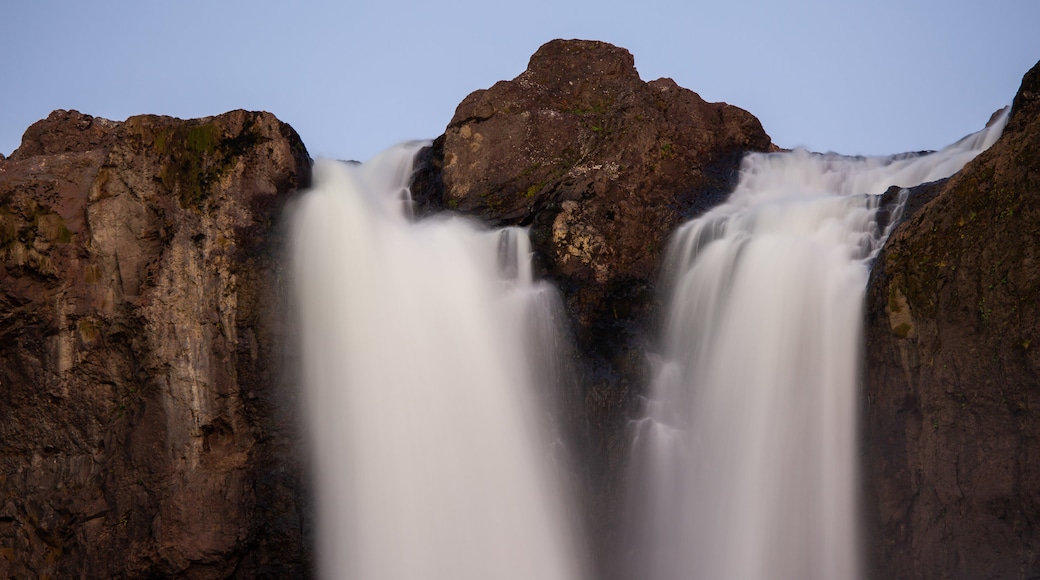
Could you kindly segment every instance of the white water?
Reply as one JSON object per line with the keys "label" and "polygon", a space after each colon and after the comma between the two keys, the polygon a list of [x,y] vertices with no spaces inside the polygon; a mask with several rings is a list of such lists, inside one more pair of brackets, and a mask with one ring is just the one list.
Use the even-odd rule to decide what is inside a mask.
{"label": "white water", "polygon": [[628,557],[631,578],[730,580],[851,580],[859,577],[857,514],[857,392],[861,361],[862,306],[869,265],[888,233],[879,231],[875,219],[877,196],[893,185],[907,187],[949,176],[999,138],[1005,118],[989,128],[930,155],[887,158],[853,158],[804,152],[750,155],[744,162],[738,186],[727,202],[681,227],[673,239],[666,268],[671,290],[660,356],[657,360],[645,419],[637,424],[633,455],[632,552]]}
{"label": "white water", "polygon": [[529,242],[523,229],[483,232],[459,217],[412,222],[407,188],[417,144],[389,150],[363,166],[319,161],[315,167],[316,187],[302,199],[293,221],[294,276],[301,327],[305,390],[317,473],[316,500],[319,571],[323,578],[399,580],[575,579],[582,572],[545,430],[549,413],[538,404],[553,388],[552,361],[542,360],[532,343],[552,344],[556,338],[551,288],[532,280]]}

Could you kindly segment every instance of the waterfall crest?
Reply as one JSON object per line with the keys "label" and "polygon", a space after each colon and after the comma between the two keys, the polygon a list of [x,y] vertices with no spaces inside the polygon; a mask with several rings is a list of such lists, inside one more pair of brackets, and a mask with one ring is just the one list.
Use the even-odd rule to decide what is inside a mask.
{"label": "waterfall crest", "polygon": [[950,176],[999,138],[1007,113],[993,125],[936,153],[881,158],[813,154],[805,151],[749,155],[743,162],[739,183],[728,201],[681,227],[672,240],[666,264],[667,309],[659,355],[652,357],[654,372],[644,418],[636,424],[632,463],[629,576],[662,580],[685,578],[721,580],[787,579],[849,580],[859,578],[857,511],[857,391],[861,364],[862,306],[870,262],[889,232],[880,230],[875,219],[878,196],[892,185],[908,187]]}
{"label": "waterfall crest", "polygon": [[531,343],[554,340],[557,302],[549,285],[533,281],[527,232],[516,227],[489,233],[456,216],[412,222],[407,186],[419,143],[395,147],[363,165],[319,160],[314,169],[316,186],[302,198],[293,216],[292,249],[305,390],[316,476],[317,541],[320,574],[325,578],[434,579],[576,579],[582,572],[546,432],[548,412],[540,402],[553,374]]}

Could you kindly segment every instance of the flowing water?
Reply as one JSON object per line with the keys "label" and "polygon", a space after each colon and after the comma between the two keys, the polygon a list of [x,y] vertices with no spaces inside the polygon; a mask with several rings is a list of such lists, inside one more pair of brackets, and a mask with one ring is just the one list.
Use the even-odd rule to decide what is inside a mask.
{"label": "flowing water", "polygon": [[[457,216],[414,221],[407,186],[419,143],[395,147],[364,165],[321,161],[315,165],[315,188],[302,198],[293,216],[292,255],[307,410],[314,456],[319,570],[324,578],[432,579],[578,579],[587,571],[562,481],[566,460],[552,408],[564,394],[570,345],[560,326],[560,303],[552,286],[533,280],[528,234],[518,227],[488,232]],[[855,580],[859,576],[857,514],[857,391],[860,374],[862,306],[869,266],[888,234],[876,223],[878,196],[892,184],[906,187],[949,176],[996,140],[1006,119],[1002,116],[994,125],[937,153],[881,158],[795,153],[753,154],[744,161],[738,186],[727,202],[679,228],[665,263],[668,305],[644,418],[635,424],[628,542],[624,549],[628,577],[653,580]]]}
{"label": "flowing water", "polygon": [[319,161],[315,167],[315,187],[301,201],[293,218],[293,258],[308,413],[317,476],[316,501],[319,571],[323,577],[393,580],[576,579],[583,573],[553,458],[550,412],[542,402],[552,398],[558,367],[544,346],[560,340],[553,289],[532,279],[529,242],[525,231],[514,227],[489,233],[460,218],[443,218],[413,222],[407,186],[418,144],[395,147],[363,165]]}
{"label": "flowing water", "polygon": [[805,151],[751,155],[744,160],[738,185],[728,201],[682,227],[674,237],[667,260],[668,309],[644,419],[637,423],[633,452],[629,577],[657,580],[698,579],[723,580],[847,580],[859,577],[857,514],[857,404],[861,362],[862,308],[870,261],[887,236],[876,223],[877,196],[893,185],[908,187],[951,175],[1000,137],[1004,116],[990,127],[936,153],[882,158],[811,154]]}

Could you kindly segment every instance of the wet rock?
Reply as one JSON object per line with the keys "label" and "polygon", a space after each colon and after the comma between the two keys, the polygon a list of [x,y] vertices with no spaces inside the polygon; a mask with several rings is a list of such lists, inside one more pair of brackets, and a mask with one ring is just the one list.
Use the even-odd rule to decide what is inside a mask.
{"label": "wet rock", "polygon": [[0,577],[127,577],[170,576],[197,578],[300,576],[309,570],[299,459],[281,356],[285,330],[279,319],[280,238],[275,223],[287,198],[309,180],[309,157],[295,132],[269,114],[237,111],[211,118],[187,121],[146,115],[116,123],[71,111],[57,111],[28,129],[18,150],[0,164]]}
{"label": "wet rock", "polygon": [[[878,200],[878,207],[876,218],[879,229],[883,230],[891,225],[894,218],[897,224],[908,219],[938,194],[949,179],[942,179],[932,182],[925,183],[909,188],[904,188],[897,186],[890,187]],[[903,193],[904,189],[906,191],[905,198]]]}
{"label": "wet rock", "polygon": [[869,568],[875,578],[1032,578],[1040,575],[1040,438],[1040,352],[1037,347],[1040,318],[1040,208],[1036,201],[1040,180],[1040,62],[1024,78],[1003,136],[996,144],[939,187],[939,191],[896,230],[878,258],[870,280],[867,302],[867,369],[864,441]]}

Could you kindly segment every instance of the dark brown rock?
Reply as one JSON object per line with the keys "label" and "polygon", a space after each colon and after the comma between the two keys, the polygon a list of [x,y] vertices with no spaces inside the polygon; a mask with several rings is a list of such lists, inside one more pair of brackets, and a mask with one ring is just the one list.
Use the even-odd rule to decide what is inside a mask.
{"label": "dark brown rock", "polygon": [[865,433],[866,512],[868,525],[868,562],[874,578],[1040,578],[1040,337],[1040,152],[1040,62],[1024,78],[1004,134],[998,142],[943,185],[937,195],[898,228],[877,260],[868,289]]}
{"label": "dark brown rock", "polygon": [[627,456],[626,425],[645,380],[645,350],[652,341],[651,313],[657,308],[657,269],[669,237],[680,222],[721,201],[734,185],[741,158],[747,151],[770,151],[772,142],[752,114],[724,103],[709,103],[667,78],[643,83],[627,50],[600,42],[555,40],[541,47],[532,57],[525,73],[469,95],[459,106],[444,135],[421,158],[413,193],[420,213],[448,209],[478,217],[489,225],[529,225],[539,267],[561,290],[573,324],[584,374],[581,384],[563,398],[573,400],[564,422],[576,430],[572,435],[586,483],[586,506],[597,543],[608,546],[609,505]]}
{"label": "dark brown rock", "polygon": [[20,147],[12,153],[11,160],[27,159],[36,156],[83,152],[99,148],[102,142],[118,124],[112,121],[83,114],[76,111],[55,110],[44,120],[31,125],[23,135]]}
{"label": "dark brown rock", "polygon": [[[904,188],[897,186],[891,186],[885,193],[880,196],[876,218],[878,228],[883,230],[891,225],[892,219],[896,219],[897,224],[908,219],[926,204],[937,196],[945,185],[949,178],[933,181],[908,188]],[[900,205],[901,194],[906,189],[906,196]]]}
{"label": "dark brown rock", "polygon": [[119,123],[58,110],[28,129],[18,150],[0,164],[0,577],[170,577],[209,578],[304,575],[309,569],[300,470],[286,390],[282,388],[284,328],[279,322],[278,216],[287,197],[309,179],[309,157],[295,132],[269,114],[236,111],[212,118],[189,121],[153,116],[134,117]]}

